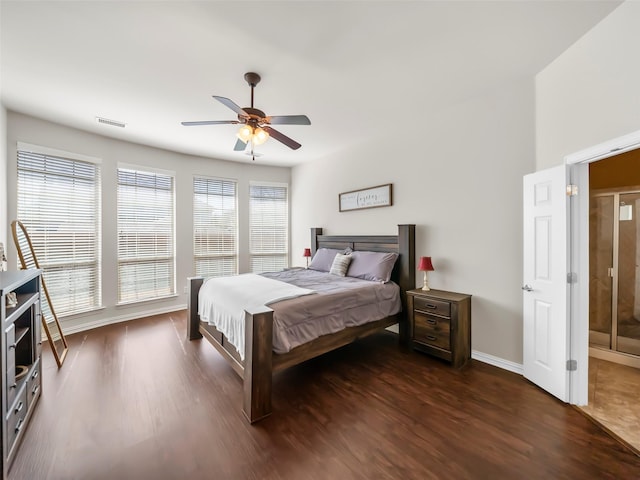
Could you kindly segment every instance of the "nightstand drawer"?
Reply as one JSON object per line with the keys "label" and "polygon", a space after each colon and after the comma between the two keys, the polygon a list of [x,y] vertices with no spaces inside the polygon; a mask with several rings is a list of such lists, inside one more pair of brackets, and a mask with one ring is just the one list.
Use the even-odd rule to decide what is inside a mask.
{"label": "nightstand drawer", "polygon": [[423,315],[419,313],[415,313],[414,318],[414,341],[423,343],[433,345],[446,350],[450,350],[450,323],[448,319]]}
{"label": "nightstand drawer", "polygon": [[432,314],[448,317],[450,317],[450,303],[429,298],[422,298],[418,296],[414,296],[414,309],[427,313]]}

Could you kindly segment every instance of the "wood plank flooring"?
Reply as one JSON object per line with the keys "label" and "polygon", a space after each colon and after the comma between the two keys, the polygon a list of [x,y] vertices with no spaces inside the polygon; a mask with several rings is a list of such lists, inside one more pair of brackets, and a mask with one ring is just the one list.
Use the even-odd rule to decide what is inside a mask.
{"label": "wood plank flooring", "polygon": [[62,370],[57,369],[50,355],[44,357],[43,395],[9,474],[9,480],[80,479],[234,479],[640,479],[640,457],[635,456],[575,409],[561,403],[517,375],[474,361],[462,370],[453,370],[444,362],[419,353],[400,350],[394,334],[381,333],[277,374],[274,380],[274,411],[271,417],[251,427],[241,414],[241,380],[205,340],[187,342],[185,311],[123,323],[69,336],[70,351]]}

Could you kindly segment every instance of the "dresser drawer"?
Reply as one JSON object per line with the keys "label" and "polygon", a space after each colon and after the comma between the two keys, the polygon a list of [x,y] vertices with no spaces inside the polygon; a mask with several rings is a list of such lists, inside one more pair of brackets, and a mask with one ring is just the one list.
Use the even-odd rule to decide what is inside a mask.
{"label": "dresser drawer", "polygon": [[7,453],[11,452],[14,443],[19,433],[25,426],[25,420],[28,409],[27,400],[27,392],[23,383],[23,387],[17,397],[15,402],[10,409],[7,415],[7,432],[8,446]]}
{"label": "dresser drawer", "polygon": [[26,393],[27,397],[27,401],[30,408],[32,404],[37,398],[40,393],[41,385],[40,359],[38,359],[31,368],[27,380],[27,388]]}
{"label": "dresser drawer", "polygon": [[450,317],[450,304],[449,302],[437,300],[429,298],[422,298],[418,296],[414,296],[414,310],[418,310],[426,313],[438,315],[448,317]]}
{"label": "dresser drawer", "polygon": [[450,321],[447,319],[425,315],[416,312],[414,315],[414,341],[435,346],[447,350],[451,348],[450,337]]}

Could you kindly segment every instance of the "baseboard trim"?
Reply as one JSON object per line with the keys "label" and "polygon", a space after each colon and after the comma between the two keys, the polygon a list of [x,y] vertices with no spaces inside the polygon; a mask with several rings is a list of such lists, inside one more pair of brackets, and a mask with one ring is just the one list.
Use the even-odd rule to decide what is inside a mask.
{"label": "baseboard trim", "polygon": [[471,358],[480,361],[518,374],[523,376],[523,365],[503,359],[498,357],[474,350],[472,350]]}
{"label": "baseboard trim", "polygon": [[84,322],[74,325],[66,325],[62,321],[62,325],[65,335],[68,335],[112,324],[124,322],[141,318],[184,310],[188,309],[186,304],[184,305],[177,305],[149,310],[141,312],[130,313],[102,319],[91,322]]}

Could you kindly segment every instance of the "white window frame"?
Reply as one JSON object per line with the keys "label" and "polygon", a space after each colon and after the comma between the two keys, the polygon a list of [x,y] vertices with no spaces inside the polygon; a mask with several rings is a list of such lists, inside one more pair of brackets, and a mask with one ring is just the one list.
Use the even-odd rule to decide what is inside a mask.
{"label": "white window frame", "polygon": [[[193,249],[193,271],[196,276],[210,276],[211,271],[203,266],[199,265],[199,262],[205,263],[207,261],[219,259],[224,261],[224,259],[231,259],[233,263],[233,268],[227,271],[224,267],[222,276],[233,275],[238,273],[239,232],[238,203],[238,181],[234,179],[215,177],[211,177],[204,175],[193,175],[193,234],[194,240]],[[205,245],[198,246],[198,231],[205,227],[199,223],[198,218],[197,195],[203,195],[196,192],[196,181],[233,183],[234,187],[234,202],[235,206],[234,217],[234,250],[232,255],[225,252],[221,253],[211,246],[209,246],[209,241],[204,241]]]}
{"label": "white window frame", "polygon": [[[102,308],[102,249],[101,200],[102,178],[101,159],[94,157],[21,142],[17,142],[16,175],[16,210],[18,218],[25,226],[33,243],[34,249],[57,316],[62,318],[94,311]],[[28,170],[20,167],[20,156],[30,154],[70,162],[75,162],[95,165],[96,170],[93,182],[94,189],[92,211],[87,213],[87,217],[93,219],[91,233],[94,248],[90,250],[92,259],[75,262],[66,262],[65,258],[74,258],[56,251],[56,243],[52,242],[48,232],[40,233],[49,219],[56,217],[56,213],[64,214],[59,210],[55,212],[48,211],[34,212],[30,216],[22,211],[25,206],[21,205],[21,172]],[[67,208],[77,204],[82,206],[90,197],[75,198],[73,189],[67,187],[56,196],[55,192],[48,193],[58,198],[56,202],[57,207],[65,199],[73,199]],[[72,232],[68,251],[72,252],[86,249],[79,238],[80,232],[75,226]],[[74,274],[76,269],[83,266],[89,266],[90,270],[88,283],[85,277]],[[76,294],[76,290],[87,284],[94,285],[89,290],[88,300],[86,295]],[[69,217],[60,216],[57,221],[74,226]],[[42,241],[38,238],[45,235]],[[88,225],[85,218],[84,226]]]}
{"label": "white window frame", "polygon": [[[269,270],[276,270],[289,267],[290,261],[290,188],[288,183],[284,183],[260,181],[251,181],[249,184],[249,257],[249,265],[250,271],[257,273]],[[266,253],[254,251],[253,245],[252,234],[254,218],[254,211],[252,203],[251,190],[252,187],[271,187],[284,188],[286,191],[286,218],[285,222],[286,228],[286,238],[283,252]],[[264,269],[262,268],[255,268],[254,261],[255,257],[284,257],[284,262],[280,265],[275,265],[271,268]]]}
{"label": "white window frame", "polygon": [[[118,162],[116,176],[116,196],[117,236],[117,305],[125,305],[136,303],[156,300],[173,297],[177,296],[176,289],[176,175],[174,171],[164,170],[146,166]],[[153,174],[171,177],[172,181],[171,202],[171,215],[172,219],[170,240],[171,239],[171,247],[170,256],[154,259],[158,263],[164,260],[170,260],[172,273],[169,288],[165,294],[144,296],[136,294],[136,298],[126,298],[122,289],[121,267],[125,264],[139,263],[137,264],[151,263],[154,261],[151,257],[147,263],[143,260],[129,259],[123,259],[121,256],[120,246],[121,238],[121,228],[120,219],[121,203],[120,181],[118,177],[120,170],[126,170],[138,172],[145,174]]]}

